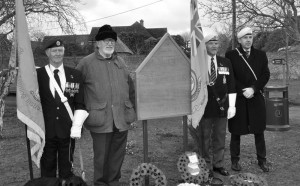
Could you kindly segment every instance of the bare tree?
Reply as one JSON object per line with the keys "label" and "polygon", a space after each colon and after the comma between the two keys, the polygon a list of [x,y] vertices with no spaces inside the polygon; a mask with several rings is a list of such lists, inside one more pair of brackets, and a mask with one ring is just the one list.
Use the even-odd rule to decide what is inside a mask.
{"label": "bare tree", "polygon": [[[81,1],[79,0],[23,0],[24,4],[26,17],[30,28],[43,28],[47,30],[47,28],[52,29],[60,29],[64,33],[74,33],[75,30],[80,29],[86,29],[83,18],[75,6]],[[14,27],[15,5],[15,0],[0,0],[0,32],[6,35],[12,32]]]}
{"label": "bare tree", "polygon": [[[246,25],[250,26],[254,26],[264,30],[272,30],[278,28],[283,28],[287,30],[290,37],[296,40],[300,41],[300,31],[298,17],[298,11],[300,7],[300,0],[236,0],[236,5],[237,27],[242,27]],[[232,16],[232,2],[227,0],[217,0],[213,1],[203,1],[199,2],[199,7],[202,7],[205,15],[210,18],[212,23],[221,22],[227,24],[231,24]]]}
{"label": "bare tree", "polygon": [[42,41],[47,34],[45,32],[38,30],[32,30],[30,34],[31,40],[34,41]]}
{"label": "bare tree", "polygon": [[183,32],[181,35],[185,43],[185,49],[189,48],[190,34],[189,32]]}

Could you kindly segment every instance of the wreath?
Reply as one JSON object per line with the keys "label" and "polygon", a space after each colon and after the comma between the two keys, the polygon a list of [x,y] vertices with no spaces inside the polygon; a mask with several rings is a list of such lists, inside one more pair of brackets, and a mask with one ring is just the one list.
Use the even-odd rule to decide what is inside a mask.
{"label": "wreath", "polygon": [[187,183],[197,183],[195,184],[207,183],[209,180],[209,171],[206,167],[206,163],[205,160],[197,155],[198,161],[198,166],[200,170],[198,175],[193,175],[189,172],[187,167],[189,163],[189,159],[187,155],[188,154],[184,154],[179,157],[179,159],[177,165],[178,170],[181,174],[181,178]]}
{"label": "wreath", "polygon": [[235,186],[268,186],[267,182],[263,177],[255,175],[256,174],[248,173],[239,173],[241,174],[234,175],[230,177],[230,182]]}
{"label": "wreath", "polygon": [[154,180],[155,178],[155,186],[165,186],[167,185],[167,181],[166,177],[160,169],[159,169],[154,165],[150,163],[142,163],[135,169],[133,171],[130,178],[130,186],[142,186],[143,184],[144,176],[151,176]]}

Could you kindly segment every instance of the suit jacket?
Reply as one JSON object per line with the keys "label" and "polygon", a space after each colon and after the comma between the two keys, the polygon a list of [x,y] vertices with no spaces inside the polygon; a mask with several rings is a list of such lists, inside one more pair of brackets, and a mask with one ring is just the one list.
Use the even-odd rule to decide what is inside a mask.
{"label": "suit jacket", "polygon": [[[55,99],[50,89],[49,82],[49,77],[44,66],[41,68],[37,69],[37,72],[39,88],[41,103],[43,111],[44,118],[45,124],[46,138],[51,138],[55,137],[64,138],[70,137],[70,131],[72,124],[70,117],[67,110],[62,102],[56,103]],[[83,95],[82,78],[81,73],[77,70],[68,67],[64,67],[66,79],[66,83],[67,82],[79,83],[79,92],[71,96],[69,92],[64,91],[64,94],[67,98],[70,106],[73,112],[78,109],[82,109],[85,110],[84,100]]]}
{"label": "suit jacket", "polygon": [[[235,85],[233,73],[232,66],[229,60],[225,58],[218,56],[217,57],[217,64],[218,68],[216,69],[217,71],[217,78],[215,84],[212,86],[207,85],[208,93],[208,100],[203,117],[205,118],[220,117],[227,117],[228,102],[228,98],[227,94],[233,93],[237,92],[235,90]],[[220,107],[216,99],[216,95],[222,100],[223,98],[224,106],[224,115],[222,115]],[[228,69],[229,70],[229,74],[224,74],[220,71],[220,67],[224,67]],[[215,89],[215,93],[214,94],[213,88]]]}
{"label": "suit jacket", "polygon": [[[262,51],[256,49],[252,47],[251,52],[249,58],[246,58],[246,55],[243,49],[239,46],[239,50],[247,61],[253,70],[256,75],[257,81],[255,78],[250,69],[236,50],[229,51],[225,55],[231,61],[235,78],[237,95],[236,106],[236,116],[229,120],[229,131],[232,133],[241,135],[251,133],[261,133],[265,130],[266,126],[266,116],[265,101],[262,92],[270,77],[270,72],[268,66],[268,61],[266,53]],[[250,99],[244,98],[242,89],[246,88],[252,86],[255,92],[253,98]]]}

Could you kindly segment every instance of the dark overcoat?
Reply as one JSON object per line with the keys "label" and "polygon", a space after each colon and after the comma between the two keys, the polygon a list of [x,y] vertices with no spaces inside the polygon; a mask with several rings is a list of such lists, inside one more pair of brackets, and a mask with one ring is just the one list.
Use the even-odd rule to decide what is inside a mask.
{"label": "dark overcoat", "polygon": [[[37,69],[37,72],[39,88],[41,103],[43,111],[44,118],[45,124],[46,138],[54,138],[52,137],[66,138],[70,137],[70,130],[72,126],[72,120],[71,120],[67,110],[62,102],[60,103],[56,103],[55,99],[50,89],[49,77],[44,66],[41,68]],[[85,110],[84,100],[83,93],[83,85],[82,87],[83,82],[81,72],[77,70],[68,67],[64,67],[65,74],[66,78],[66,82],[75,83],[79,83],[79,92],[71,96],[68,92],[64,91],[64,94],[67,98],[72,111],[79,109]]]}
{"label": "dark overcoat", "polygon": [[[203,117],[206,118],[223,117],[227,117],[227,112],[229,103],[228,102],[228,94],[237,92],[235,90],[235,86],[233,73],[232,66],[229,60],[225,58],[218,56],[217,57],[217,78],[215,84],[211,86],[207,85],[208,93],[208,100]],[[222,104],[221,104],[224,108],[224,114],[220,114],[222,113],[219,103],[216,101],[217,97],[221,100]],[[221,72],[220,68],[225,68],[229,71],[225,74]],[[213,88],[215,90],[215,94],[213,90]]]}
{"label": "dark overcoat", "polygon": [[[229,51],[224,55],[231,61],[235,78],[236,88],[237,93],[236,106],[236,115],[231,119],[229,119],[228,124],[229,132],[233,133],[238,135],[262,133],[266,127],[266,113],[265,102],[263,94],[263,90],[268,81],[270,77],[270,72],[268,66],[268,60],[265,52],[256,49],[252,47],[251,52],[249,58],[247,58],[244,50],[240,46],[238,49],[251,67],[255,74],[257,78],[257,80],[245,62],[236,50]],[[242,89],[246,88],[251,87],[255,90],[254,96],[250,99],[244,98]]]}

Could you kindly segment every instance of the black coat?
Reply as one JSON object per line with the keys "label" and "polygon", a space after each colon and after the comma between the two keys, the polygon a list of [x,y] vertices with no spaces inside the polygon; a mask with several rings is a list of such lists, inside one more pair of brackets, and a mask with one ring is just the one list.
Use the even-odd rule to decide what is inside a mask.
{"label": "black coat", "polygon": [[[264,97],[262,92],[270,77],[270,72],[268,66],[268,61],[266,53],[262,51],[256,49],[252,47],[250,55],[247,60],[245,53],[241,47],[239,47],[239,52],[240,51],[251,67],[256,75],[257,81],[253,74],[247,65],[239,54],[236,50],[229,51],[224,55],[231,61],[234,73],[236,86],[237,95],[236,106],[236,116],[229,120],[228,124],[229,132],[240,135],[252,133],[261,133],[265,130],[266,126],[266,113],[265,102]],[[253,98],[250,99],[244,98],[242,89],[246,88],[248,87],[253,87],[255,92]]]}
{"label": "black coat", "polygon": [[[49,86],[49,77],[44,66],[41,68],[37,69],[38,82],[41,102],[44,117],[45,125],[46,138],[52,138],[56,136],[60,138],[66,138],[70,137],[70,131],[72,124],[70,117],[63,103],[56,103]],[[79,92],[72,96],[64,90],[64,94],[67,98],[72,111],[79,109],[85,110],[83,94],[82,83],[82,78],[81,73],[77,70],[68,67],[64,67],[66,79],[66,82],[70,82],[79,83]]]}
{"label": "black coat", "polygon": [[[220,117],[227,117],[228,102],[228,98],[227,94],[231,93],[235,93],[235,86],[233,73],[232,66],[229,60],[225,58],[217,56],[217,67],[218,65],[217,72],[217,78],[215,84],[212,86],[207,86],[208,92],[208,101],[206,106],[205,109],[203,117],[205,118]],[[223,115],[222,115],[219,103],[216,100],[216,96],[223,100],[224,107],[224,111]],[[220,74],[220,70],[218,69],[221,67],[227,67],[229,71],[229,74]],[[215,90],[215,94],[214,92],[212,88],[216,89]]]}

